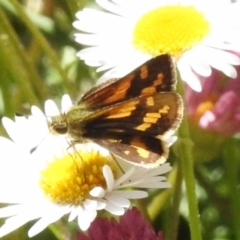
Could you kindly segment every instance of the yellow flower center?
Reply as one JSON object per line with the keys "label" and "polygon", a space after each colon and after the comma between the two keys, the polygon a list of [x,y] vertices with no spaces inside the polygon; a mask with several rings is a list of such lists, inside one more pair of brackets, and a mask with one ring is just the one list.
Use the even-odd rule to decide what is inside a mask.
{"label": "yellow flower center", "polygon": [[214,93],[212,93],[207,96],[203,100],[197,107],[195,112],[193,118],[196,122],[199,122],[199,120],[206,111],[210,111],[213,110],[218,99],[218,94]]}
{"label": "yellow flower center", "polygon": [[103,165],[109,165],[114,172],[115,165],[110,157],[101,155],[98,151],[93,151],[81,150],[81,152],[74,152],[70,154],[65,154],[61,157],[55,157],[52,162],[48,163],[48,167],[44,169],[41,173],[41,178],[39,182],[41,188],[48,197],[54,202],[58,204],[65,205],[78,205],[82,203],[86,199],[92,199],[91,195],[88,192],[97,186],[106,187],[106,183],[102,171]]}
{"label": "yellow flower center", "polygon": [[211,101],[206,101],[204,102],[203,102],[197,107],[196,111],[196,115],[199,119],[206,111],[211,111],[214,107],[214,103]]}
{"label": "yellow flower center", "polygon": [[161,54],[168,53],[174,56],[178,56],[188,49],[190,49],[197,44],[209,33],[210,29],[210,25],[202,13],[198,11],[192,6],[170,5],[168,6],[160,7],[149,12],[142,16],[136,25],[133,34],[133,43],[137,49],[149,54],[156,56]]}

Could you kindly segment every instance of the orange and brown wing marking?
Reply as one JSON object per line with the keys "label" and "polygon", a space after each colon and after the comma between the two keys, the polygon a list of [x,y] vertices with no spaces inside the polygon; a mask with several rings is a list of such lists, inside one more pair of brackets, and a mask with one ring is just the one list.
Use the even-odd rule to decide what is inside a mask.
{"label": "orange and brown wing marking", "polygon": [[153,94],[159,92],[168,92],[173,90],[175,86],[176,82],[175,74],[172,59],[169,55],[165,54],[152,59],[148,61],[124,77],[114,81],[109,81],[92,89],[83,96],[77,104],[86,104],[90,110],[94,110],[98,109],[114,104],[118,103],[123,102],[132,98]]}
{"label": "orange and brown wing marking", "polygon": [[168,156],[168,149],[167,144],[163,141],[159,139],[152,137],[137,137],[130,135],[128,137],[120,141],[116,141],[109,139],[92,139],[97,143],[119,157],[132,163],[139,165],[146,165],[149,167],[153,167],[165,162]]}
{"label": "orange and brown wing marking", "polygon": [[137,136],[160,136],[171,130],[175,130],[178,128],[182,118],[183,112],[183,104],[181,98],[177,93],[170,92],[168,93],[158,93],[148,96],[144,96],[126,101],[127,102],[120,103],[95,112],[87,117],[81,122],[81,126],[84,130],[84,134],[83,137],[90,138],[109,138],[118,140],[124,134],[131,134]]}

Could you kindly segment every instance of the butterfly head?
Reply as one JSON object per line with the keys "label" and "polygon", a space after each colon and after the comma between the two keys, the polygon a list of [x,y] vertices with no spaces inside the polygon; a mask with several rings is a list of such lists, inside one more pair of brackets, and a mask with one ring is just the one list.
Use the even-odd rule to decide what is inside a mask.
{"label": "butterfly head", "polygon": [[91,114],[91,111],[80,105],[75,105],[68,111],[59,115],[51,117],[48,122],[48,125],[51,132],[52,133],[56,135],[61,135],[66,134],[76,141],[80,141],[79,139],[82,137],[84,121],[83,120]]}
{"label": "butterfly head", "polygon": [[61,114],[61,115],[51,117],[49,123],[48,121],[48,125],[50,130],[53,134],[66,134],[68,130],[68,125],[67,118],[65,114]]}

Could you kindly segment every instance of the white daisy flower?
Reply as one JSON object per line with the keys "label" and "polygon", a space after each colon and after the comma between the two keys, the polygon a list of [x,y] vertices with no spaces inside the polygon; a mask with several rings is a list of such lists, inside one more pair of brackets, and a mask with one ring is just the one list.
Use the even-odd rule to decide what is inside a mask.
{"label": "white daisy flower", "polygon": [[[138,199],[147,197],[147,192],[142,190],[130,190],[129,187],[146,188],[169,188],[170,184],[166,182],[166,178],[161,175],[169,171],[172,168],[167,163],[153,169],[149,169],[133,166],[125,162],[122,165],[119,159],[120,168],[115,159],[114,162],[108,151],[92,143],[74,145],[74,147],[70,147],[67,139],[63,136],[55,136],[50,132],[45,115],[36,107],[32,107],[32,116],[27,117],[16,117],[14,122],[7,118],[3,118],[2,122],[11,139],[0,137],[0,203],[7,204],[8,206],[0,208],[0,218],[7,218],[5,222],[0,228],[0,238],[20,227],[29,221],[36,220],[36,222],[31,228],[28,233],[30,238],[43,230],[50,224],[57,221],[65,215],[69,214],[68,221],[77,220],[80,229],[86,230],[95,218],[98,210],[105,210],[115,215],[122,215],[126,209],[130,207],[130,199]],[[47,101],[45,113],[49,116],[60,113],[53,101]],[[62,113],[72,106],[69,96],[64,96],[62,103]]]}
{"label": "white daisy flower", "polygon": [[74,27],[84,32],[75,35],[77,42],[91,47],[82,50],[77,54],[87,64],[91,66],[98,67],[97,71],[110,70],[102,76],[100,80],[104,80],[112,77],[121,77],[151,58],[161,54],[168,53],[175,57],[176,62],[181,78],[189,84],[191,88],[197,91],[201,91],[201,86],[196,73],[202,76],[210,76],[213,67],[221,71],[231,78],[235,78],[237,74],[234,66],[240,64],[240,58],[230,51],[240,51],[240,21],[239,17],[240,3],[232,3],[228,0],[130,0],[96,0],[99,6],[108,11],[106,12],[90,9],[84,9],[76,14],[78,21],[73,23]]}

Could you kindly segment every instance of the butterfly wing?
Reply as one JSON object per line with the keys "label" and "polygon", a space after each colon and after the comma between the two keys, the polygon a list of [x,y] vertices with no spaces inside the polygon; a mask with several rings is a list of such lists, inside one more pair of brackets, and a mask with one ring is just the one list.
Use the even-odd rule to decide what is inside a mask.
{"label": "butterfly wing", "polygon": [[176,130],[179,126],[183,113],[183,104],[180,96],[176,93],[170,92],[165,93],[157,93],[147,96],[143,96],[128,100],[124,102],[113,105],[100,110],[93,113],[81,121],[81,127],[83,131],[83,137],[92,140],[102,146],[119,156],[129,161],[141,164],[146,163],[162,162],[168,156],[168,150],[162,136],[167,136],[168,132]]}
{"label": "butterfly wing", "polygon": [[[165,162],[168,156],[169,151],[167,143],[163,140],[158,139],[153,137],[143,137],[143,136],[139,138],[132,135],[129,135],[125,141],[118,142],[104,139],[91,139],[96,143],[105,148],[117,156],[129,162],[139,165],[144,165],[149,167],[156,166]],[[153,146],[155,151],[153,153]]]}
{"label": "butterfly wing", "polygon": [[[181,98],[177,93],[169,92],[171,93],[158,93],[148,96],[144,96],[136,98],[114,105],[105,108],[94,112],[80,122],[85,129],[86,133],[86,137],[91,136],[103,138],[106,133],[117,132],[132,133],[132,134],[152,136],[161,136],[167,133],[170,129],[174,131],[178,128],[182,117],[183,105]],[[100,136],[102,132],[103,136]]]}
{"label": "butterfly wing", "polygon": [[93,88],[80,99],[77,105],[68,114],[69,119],[71,119],[68,123],[68,133],[73,135],[76,141],[84,138],[92,140],[122,158],[130,162],[147,165],[152,164],[156,165],[165,161],[168,154],[168,145],[165,141],[165,137],[169,136],[178,128],[182,118],[183,112],[183,105],[181,97],[176,93],[172,92],[176,86],[176,81],[173,61],[170,55],[165,54],[152,59],[148,61],[124,77],[117,80],[112,80],[104,83]]}
{"label": "butterfly wing", "polygon": [[111,80],[101,85],[97,85],[97,86],[93,88],[82,97],[78,103],[79,105],[84,104],[90,109],[93,110],[100,109],[110,105],[125,101],[136,97],[148,95],[153,94],[157,92],[167,92],[171,91],[175,88],[176,82],[174,66],[172,59],[170,55],[165,54],[157,57],[148,61],[124,77],[117,80]]}

